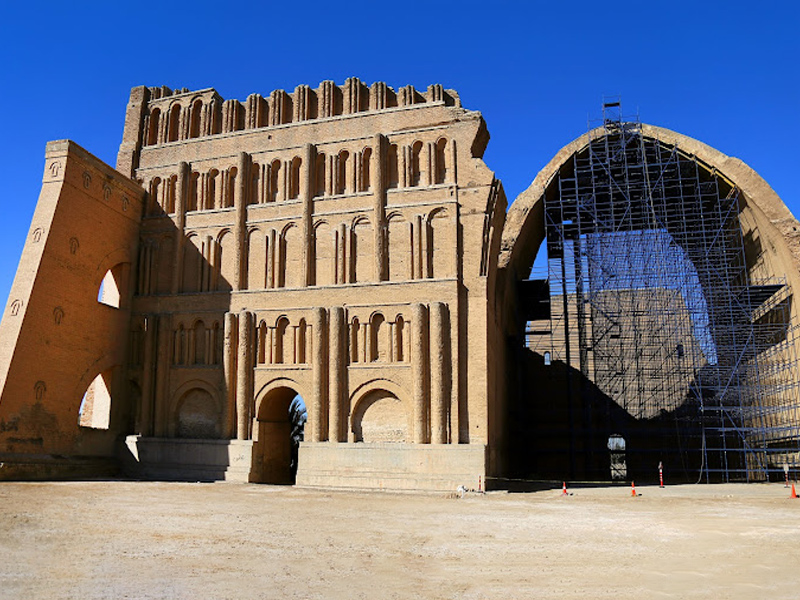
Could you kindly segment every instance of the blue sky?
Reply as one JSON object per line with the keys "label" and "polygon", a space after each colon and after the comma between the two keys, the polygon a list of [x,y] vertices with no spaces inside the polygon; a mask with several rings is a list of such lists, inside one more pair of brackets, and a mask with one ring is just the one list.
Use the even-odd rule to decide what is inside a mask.
{"label": "blue sky", "polygon": [[435,82],[458,91],[466,108],[482,111],[492,137],[484,159],[503,181],[509,200],[513,200],[561,147],[586,131],[588,118],[599,118],[603,95],[621,95],[626,114],[639,113],[641,120],[690,135],[750,164],[771,184],[795,214],[800,214],[800,194],[794,181],[800,164],[795,148],[800,140],[800,5],[795,2],[546,2],[273,2],[227,3],[197,0],[193,2],[114,3],[102,2],[15,2],[4,7],[0,33],[0,114],[4,114],[0,160],[3,169],[0,280],[0,300],[6,300],[39,193],[46,141],[69,137],[108,163],[114,165],[130,88],[139,85],[198,88],[215,87],[224,98],[238,98],[332,79],[341,84],[350,75],[370,83],[382,79],[394,88],[410,83],[422,89]]}

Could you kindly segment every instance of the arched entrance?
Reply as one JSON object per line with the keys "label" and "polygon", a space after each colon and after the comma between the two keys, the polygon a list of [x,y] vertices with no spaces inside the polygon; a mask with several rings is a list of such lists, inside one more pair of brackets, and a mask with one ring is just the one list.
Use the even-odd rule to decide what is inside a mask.
{"label": "arched entrance", "polygon": [[304,426],[307,418],[305,404],[302,396],[290,387],[278,387],[267,392],[259,404],[257,418],[257,435],[253,447],[253,465],[250,478],[253,482],[294,485],[298,464],[298,449],[304,435]]}
{"label": "arched entrance", "polygon": [[[752,171],[700,143],[671,132],[606,116],[603,126],[564,148],[509,210],[499,266],[505,276],[509,342],[509,458],[518,475],[554,478],[612,479],[613,448],[608,445],[611,436],[625,437],[626,474],[637,479],[656,478],[659,461],[679,480],[763,479],[781,470],[781,463],[800,449],[795,413],[800,405],[797,382],[797,309],[790,300],[798,282],[798,259],[764,213],[764,207],[797,225],[775,194]],[[547,255],[544,273],[538,277],[528,275],[541,243],[545,242]]]}

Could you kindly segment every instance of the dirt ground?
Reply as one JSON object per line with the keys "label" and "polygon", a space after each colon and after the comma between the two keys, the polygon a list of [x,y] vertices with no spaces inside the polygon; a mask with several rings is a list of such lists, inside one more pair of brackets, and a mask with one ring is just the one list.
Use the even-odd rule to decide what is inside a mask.
{"label": "dirt ground", "polygon": [[800,500],[791,500],[783,484],[636,487],[641,496],[633,499],[626,487],[575,488],[567,498],[558,490],[524,493],[469,494],[463,499],[443,494],[358,493],[243,484],[201,484],[96,481],[59,483],[0,483],[0,599],[97,599],[101,598],[222,599],[288,598],[397,599],[685,598],[800,599]]}

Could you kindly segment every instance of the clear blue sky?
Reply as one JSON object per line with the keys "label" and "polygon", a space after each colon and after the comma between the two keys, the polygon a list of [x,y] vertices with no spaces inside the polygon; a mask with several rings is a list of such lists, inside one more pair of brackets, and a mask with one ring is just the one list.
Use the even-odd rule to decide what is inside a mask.
{"label": "clear blue sky", "polygon": [[198,88],[215,87],[224,98],[246,99],[247,95],[332,79],[341,84],[350,75],[370,83],[382,79],[394,88],[410,83],[422,89],[435,82],[458,91],[465,107],[483,112],[492,138],[484,159],[502,180],[510,202],[529,185],[537,173],[561,147],[586,131],[588,118],[599,118],[603,95],[621,95],[626,113],[638,113],[643,121],[683,132],[752,165],[774,188],[796,215],[800,214],[800,195],[796,182],[800,164],[796,149],[800,143],[800,4],[794,1],[594,2],[353,2],[194,2],[11,2],[4,5],[0,33],[0,114],[4,115],[0,151],[3,215],[0,242],[0,300],[5,304],[39,193],[46,141],[69,138],[114,166],[130,87],[138,85]]}

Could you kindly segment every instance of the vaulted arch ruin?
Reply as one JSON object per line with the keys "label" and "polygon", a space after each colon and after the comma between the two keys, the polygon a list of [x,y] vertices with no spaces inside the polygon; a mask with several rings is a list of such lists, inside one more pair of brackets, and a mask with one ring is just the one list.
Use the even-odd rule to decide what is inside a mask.
{"label": "vaulted arch ruin", "polygon": [[[509,209],[498,265],[504,280],[504,328],[511,341],[507,346],[507,397],[515,417],[509,430],[510,458],[514,469],[527,476],[608,479],[613,437],[627,438],[628,474],[641,478],[652,476],[658,463],[667,464],[674,476],[687,480],[761,480],[797,461],[798,435],[797,307],[793,297],[798,284],[797,222],[771,188],[748,166],[684,135],[649,125],[610,119],[562,149]],[[544,244],[548,260],[542,273],[530,274],[534,258]]]}

